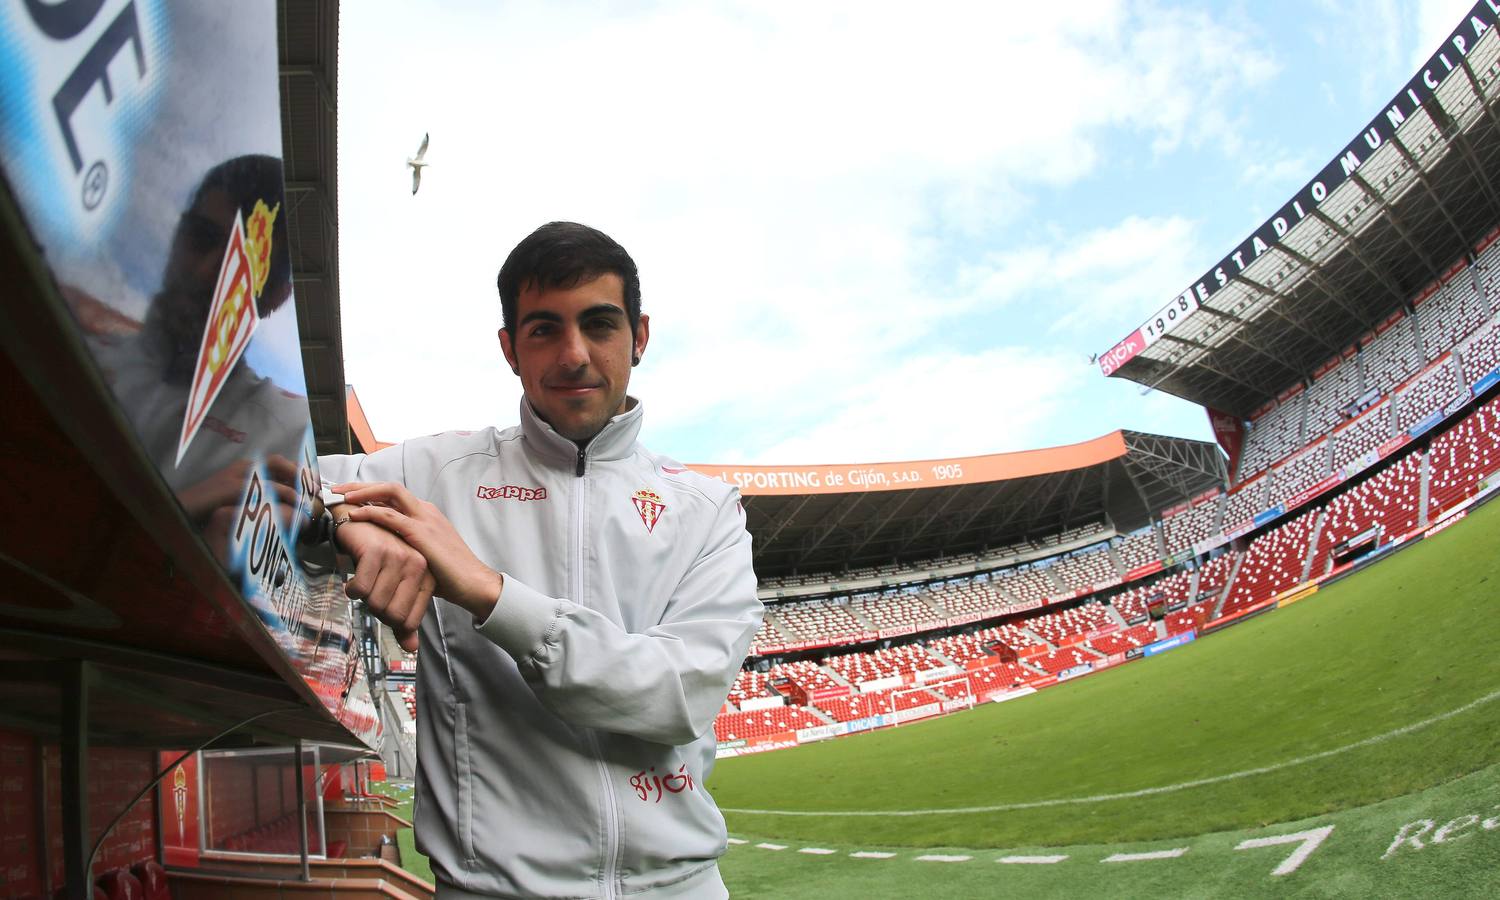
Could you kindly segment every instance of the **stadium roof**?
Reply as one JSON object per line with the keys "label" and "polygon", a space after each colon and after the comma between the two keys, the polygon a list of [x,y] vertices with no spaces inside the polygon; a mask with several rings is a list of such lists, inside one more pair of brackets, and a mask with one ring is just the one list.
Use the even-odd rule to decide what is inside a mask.
{"label": "stadium roof", "polygon": [[1500,219],[1500,119],[1494,106],[1500,69],[1500,16],[1481,0],[1426,64],[1346,148],[1255,232],[1132,334],[1100,357],[1101,370],[1244,418],[1279,392],[1306,378],[1464,260]]}
{"label": "stadium roof", "polygon": [[988,456],[882,464],[779,467],[694,465],[690,468],[741,486],[758,576],[768,576],[910,562],[1001,547],[1103,520],[1125,533],[1149,523],[1152,513],[1226,482],[1223,457],[1216,444],[1119,430],[1082,444]]}
{"label": "stadium roof", "polygon": [[281,117],[287,224],[291,246],[295,298],[309,408],[319,452],[349,452],[339,308],[337,217],[337,100],[338,1],[277,2]]}

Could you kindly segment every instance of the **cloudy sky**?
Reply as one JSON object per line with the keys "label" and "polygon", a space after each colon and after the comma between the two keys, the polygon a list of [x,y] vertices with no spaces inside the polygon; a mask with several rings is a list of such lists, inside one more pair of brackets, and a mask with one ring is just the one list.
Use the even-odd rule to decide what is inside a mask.
{"label": "cloudy sky", "polygon": [[[1127,334],[1247,234],[1341,149],[1406,81],[1471,4],[1465,0],[1180,4],[1101,0],[1066,3],[432,3],[360,2],[341,5],[338,107],[341,298],[346,372],[382,440],[515,421],[520,386],[500,359],[495,275],[509,248],[537,225],[556,218],[588,222],[622,241],[639,263],[653,340],[631,389],[647,403],[646,443],[690,463],[862,462],[968,455],[1070,443],[1122,428],[1211,440],[1202,408],[1101,375],[1088,359]],[[414,198],[404,161],[430,131],[429,167]]]}

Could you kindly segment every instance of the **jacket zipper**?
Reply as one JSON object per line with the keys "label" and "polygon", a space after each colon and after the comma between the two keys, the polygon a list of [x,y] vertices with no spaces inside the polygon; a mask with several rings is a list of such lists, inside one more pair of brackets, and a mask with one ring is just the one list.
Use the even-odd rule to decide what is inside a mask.
{"label": "jacket zipper", "polygon": [[[603,876],[603,897],[611,899],[617,896],[616,887],[619,847],[617,803],[597,734],[590,728],[586,734],[596,761],[605,816],[605,830],[606,852]],[[582,447],[577,451],[575,474],[579,480],[574,491],[573,514],[574,538],[573,580],[575,602],[582,602],[583,575],[584,509],[584,495],[587,483],[583,480],[586,470],[586,450]]]}

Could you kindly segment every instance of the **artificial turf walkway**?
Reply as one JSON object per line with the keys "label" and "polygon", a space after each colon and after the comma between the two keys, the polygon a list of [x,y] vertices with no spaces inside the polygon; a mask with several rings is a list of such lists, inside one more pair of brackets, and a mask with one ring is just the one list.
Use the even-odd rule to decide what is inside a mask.
{"label": "artificial turf walkway", "polygon": [[[1338,894],[1479,892],[1496,880],[1500,834],[1475,824],[1460,838],[1412,854],[1410,862],[1378,859],[1395,833],[1389,823],[1429,802],[1443,808],[1418,816],[1500,815],[1500,778],[1491,767],[1500,757],[1500,625],[1494,614],[1500,567],[1499,501],[1477,510],[1469,519],[1299,603],[1173,651],[1007,702],[911,726],[721,762],[709,782],[734,834],[753,843],[734,847],[723,866],[735,896],[898,896],[901,883],[922,896],[935,878],[967,880],[967,867],[985,868],[977,883],[1062,894],[1101,889],[1133,894],[1162,889],[1153,880],[1175,865],[1174,895],[1221,895],[1230,884],[1211,872],[1257,872],[1246,891],[1303,889],[1313,871],[1349,854],[1344,868],[1315,880]],[[1267,825],[1299,822],[1340,824],[1302,869],[1267,882],[1277,849],[1229,853],[1210,866],[1203,847],[1289,831]],[[890,860],[849,858],[850,849],[1075,847],[1068,862],[1035,866],[929,862],[875,869],[920,854],[904,851]],[[1193,848],[1181,858],[1109,865],[1080,861],[1143,840]],[[804,816],[749,814],[745,809],[799,811]],[[788,851],[756,850],[759,842],[786,844]],[[1435,865],[1458,882],[1433,881]],[[836,854],[796,854],[809,844]],[[970,888],[954,881],[951,893],[970,896]],[[994,811],[923,812],[1002,806]],[[1113,800],[1086,798],[1150,791]]]}

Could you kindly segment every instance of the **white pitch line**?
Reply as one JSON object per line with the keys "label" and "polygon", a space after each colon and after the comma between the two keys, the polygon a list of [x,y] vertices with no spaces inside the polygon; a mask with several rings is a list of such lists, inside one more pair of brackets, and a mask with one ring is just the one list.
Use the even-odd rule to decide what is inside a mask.
{"label": "white pitch line", "polygon": [[905,810],[790,810],[735,808],[721,808],[722,812],[751,815],[770,815],[804,817],[901,817],[956,814],[980,814],[1130,799],[1169,793],[1265,774],[1325,759],[1353,750],[1376,745],[1449,719],[1500,698],[1500,689],[1456,708],[1408,725],[1343,746],[1270,765],[1162,786],[1117,793],[972,807]]}
{"label": "white pitch line", "polygon": [[1166,850],[1132,853],[1116,853],[1101,861],[1107,863],[1140,861],[1177,858],[1187,853],[1190,848],[1184,847]]}
{"label": "white pitch line", "polygon": [[787,849],[787,846],[773,843],[759,843],[755,845],[757,848],[776,851]]}
{"label": "white pitch line", "polygon": [[850,857],[864,859],[888,859],[892,858],[897,854],[887,852],[859,851],[848,854]]}
{"label": "white pitch line", "polygon": [[972,856],[964,855],[952,855],[931,854],[915,857],[919,861],[924,861],[948,863],[955,863],[968,861],[972,859]]}
{"label": "white pitch line", "polygon": [[836,850],[827,848],[811,847],[799,848],[798,853],[814,855],[831,855],[836,853]]}
{"label": "white pitch line", "polygon": [[997,862],[1005,864],[1056,864],[1068,859],[1068,855],[1042,855],[1038,856],[1008,856],[1000,858]]}

